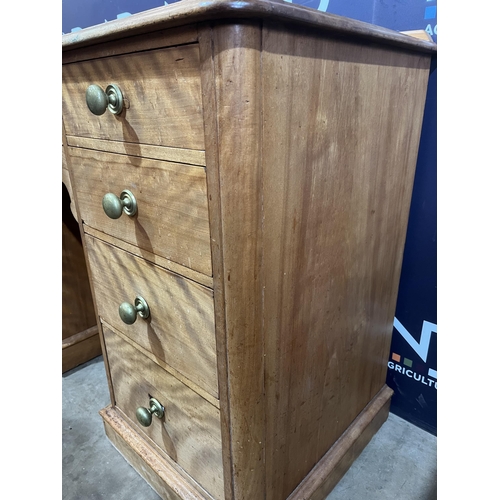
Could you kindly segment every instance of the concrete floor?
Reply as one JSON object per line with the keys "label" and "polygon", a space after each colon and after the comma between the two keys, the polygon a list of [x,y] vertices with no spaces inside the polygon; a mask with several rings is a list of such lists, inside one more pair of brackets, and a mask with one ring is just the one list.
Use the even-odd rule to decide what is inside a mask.
{"label": "concrete floor", "polygon": [[[97,412],[109,403],[109,393],[102,356],[63,374],[62,391],[63,410],[62,421],[62,486],[63,500],[159,500],[158,496],[116,450],[106,438],[102,422]],[[388,419],[347,473],[328,496],[326,500],[433,500],[437,498],[436,487],[436,437],[414,426],[391,413]]]}

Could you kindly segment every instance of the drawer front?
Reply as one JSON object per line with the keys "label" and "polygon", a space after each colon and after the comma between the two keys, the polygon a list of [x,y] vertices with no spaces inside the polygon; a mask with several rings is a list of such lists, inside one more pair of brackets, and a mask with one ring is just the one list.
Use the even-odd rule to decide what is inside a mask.
{"label": "drawer front", "polygon": [[[103,326],[103,331],[109,365],[111,382],[113,386],[116,406],[136,424],[137,429],[149,437],[215,498],[223,499],[222,450],[220,424],[220,413],[216,408],[156,364],[107,328]],[[139,424],[136,415],[137,408],[141,407],[148,408],[150,396],[159,401],[165,409],[163,419],[153,416],[150,427],[144,427]]]}
{"label": "drawer front", "polygon": [[[170,272],[151,263],[92,237],[86,235],[89,263],[99,316],[106,322],[213,396],[218,397],[213,293],[210,289]],[[150,318],[144,319],[138,315],[134,323],[130,325],[123,322],[119,314],[119,308],[122,303],[134,304],[136,296],[144,298],[150,310]]]}
{"label": "drawer front", "polygon": [[[163,161],[69,147],[71,166],[75,181],[74,188],[82,219],[85,224],[155,254],[210,276],[212,272],[206,176],[205,168]],[[119,197],[122,190],[129,190],[137,200],[137,214],[131,217],[123,213],[119,219],[111,219],[104,213],[102,199],[106,193],[112,193]]]}
{"label": "drawer front", "polygon": [[[97,139],[204,150],[204,141],[198,44],[191,44],[182,46],[96,59],[63,65],[62,73],[63,79],[63,98],[62,109],[66,134]],[[116,84],[122,92],[125,104],[123,111],[115,116],[108,110],[99,116],[94,115],[88,108],[86,101],[86,90],[92,84],[99,85],[104,91],[109,84]]]}

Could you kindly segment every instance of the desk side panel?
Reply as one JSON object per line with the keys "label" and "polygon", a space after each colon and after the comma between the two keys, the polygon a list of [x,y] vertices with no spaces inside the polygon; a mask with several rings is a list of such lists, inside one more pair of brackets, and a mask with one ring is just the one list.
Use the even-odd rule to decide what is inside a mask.
{"label": "desk side panel", "polygon": [[262,144],[264,301],[266,424],[266,498],[284,500],[384,385],[427,84],[430,57],[393,48],[345,40],[265,23],[262,43],[263,127]]}

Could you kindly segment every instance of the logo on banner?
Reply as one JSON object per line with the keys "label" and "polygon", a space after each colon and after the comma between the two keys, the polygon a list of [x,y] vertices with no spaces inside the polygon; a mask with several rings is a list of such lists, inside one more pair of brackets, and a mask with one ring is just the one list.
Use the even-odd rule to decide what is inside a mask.
{"label": "logo on banner", "polygon": [[[415,381],[437,389],[437,370],[420,365],[412,359],[404,357],[394,351],[391,355],[391,359],[388,363],[389,370],[390,369],[407,376]],[[423,322],[421,334],[419,343],[413,337],[397,318],[394,318],[394,327],[407,342],[422,361],[426,364],[430,345],[431,333],[437,333],[437,325],[427,321]]]}

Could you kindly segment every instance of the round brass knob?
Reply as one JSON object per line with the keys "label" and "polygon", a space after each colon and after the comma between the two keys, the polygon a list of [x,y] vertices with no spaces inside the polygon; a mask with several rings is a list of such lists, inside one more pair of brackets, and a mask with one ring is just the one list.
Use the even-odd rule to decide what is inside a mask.
{"label": "round brass knob", "polygon": [[137,214],[137,202],[135,196],[128,189],[121,192],[120,197],[119,197],[112,193],[105,194],[102,200],[103,209],[106,215],[112,219],[116,219],[120,218],[123,212],[130,216]]}
{"label": "round brass knob", "polygon": [[134,301],[134,305],[126,302],[122,303],[119,307],[119,314],[121,319],[124,323],[129,325],[133,324],[136,320],[138,313],[141,318],[146,319],[150,316],[150,312],[149,307],[147,303],[143,297],[137,296]]}
{"label": "round brass knob", "polygon": [[138,407],[136,411],[136,417],[139,422],[142,426],[147,427],[151,425],[152,421],[152,414],[150,410],[144,407]]}
{"label": "round brass knob", "polygon": [[151,425],[152,421],[152,415],[154,415],[159,419],[163,418],[164,414],[164,408],[159,401],[154,398],[150,398],[149,404],[149,408],[141,407],[137,408],[136,413],[136,417],[138,421],[142,426],[147,427]]}
{"label": "round brass knob", "polygon": [[114,84],[108,85],[105,92],[99,85],[92,84],[88,87],[86,93],[86,100],[89,110],[95,115],[99,116],[105,113],[107,109],[113,114],[119,114],[123,108],[123,96],[118,86]]}

